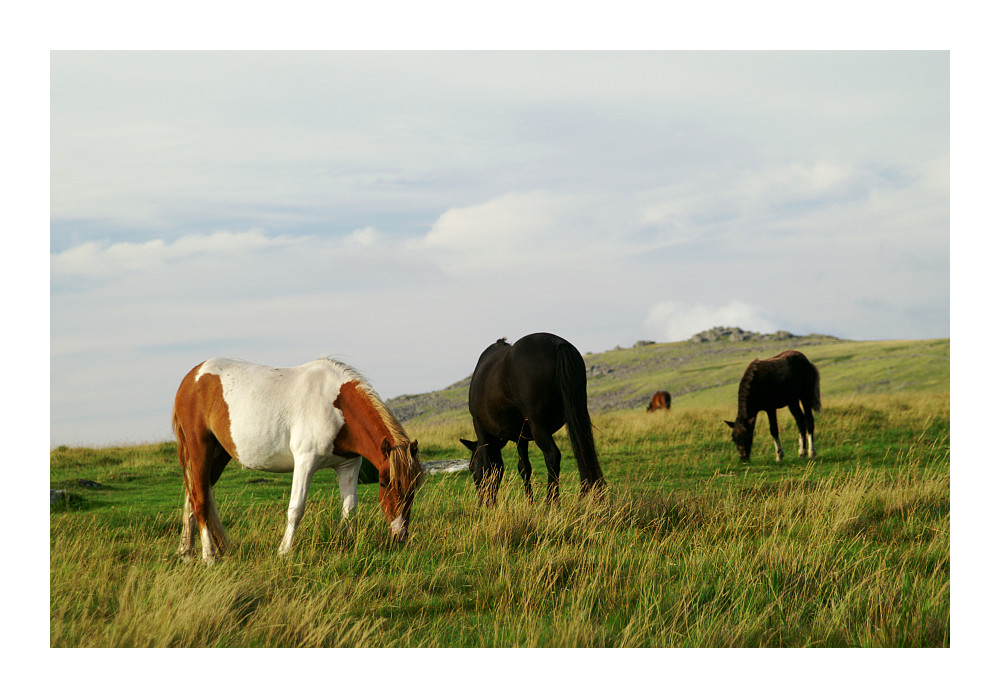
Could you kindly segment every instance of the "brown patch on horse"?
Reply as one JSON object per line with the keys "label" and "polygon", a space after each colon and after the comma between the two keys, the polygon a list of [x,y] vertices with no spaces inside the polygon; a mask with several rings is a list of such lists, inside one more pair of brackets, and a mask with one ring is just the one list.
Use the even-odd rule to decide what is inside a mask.
{"label": "brown patch on horse", "polygon": [[238,456],[232,439],[228,406],[224,399],[221,381],[217,375],[205,374],[198,379],[196,377],[203,364],[199,364],[188,373],[182,381],[176,396],[172,418],[174,431],[178,441],[178,453],[183,475],[186,494],[199,528],[209,527],[216,545],[222,552],[228,543],[212,499],[211,489],[230,460]]}
{"label": "brown patch on horse", "polygon": [[421,471],[416,455],[415,442],[411,442],[400,424],[369,385],[360,381],[348,381],[342,385],[334,406],[343,413],[353,415],[353,419],[345,423],[336,436],[334,443],[334,454],[344,457],[363,454],[380,470],[380,480],[383,476],[391,483],[397,483],[403,492],[412,491],[419,483]]}
{"label": "brown patch on horse", "polygon": [[182,424],[189,428],[193,427],[191,434],[208,432],[216,439],[224,450],[233,458],[238,460],[238,454],[231,435],[231,423],[228,405],[224,398],[221,380],[216,374],[206,373],[196,380],[197,374],[203,364],[199,364],[187,374],[178,390],[174,408],[174,423],[176,432],[179,417]]}

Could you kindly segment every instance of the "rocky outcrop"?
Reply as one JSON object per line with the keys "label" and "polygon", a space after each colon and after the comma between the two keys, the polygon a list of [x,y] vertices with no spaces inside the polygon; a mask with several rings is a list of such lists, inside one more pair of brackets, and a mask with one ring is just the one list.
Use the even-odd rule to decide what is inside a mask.
{"label": "rocky outcrop", "polygon": [[734,342],[743,342],[757,340],[781,341],[798,338],[798,336],[786,331],[780,331],[769,334],[763,334],[751,331],[746,331],[738,327],[727,327],[717,326],[696,334],[687,341],[698,343],[722,341]]}

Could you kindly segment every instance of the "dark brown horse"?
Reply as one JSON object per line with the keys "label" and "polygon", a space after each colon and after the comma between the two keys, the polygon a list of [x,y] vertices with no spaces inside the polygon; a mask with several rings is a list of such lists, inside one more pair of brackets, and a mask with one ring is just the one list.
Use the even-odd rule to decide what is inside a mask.
{"label": "dark brown horse", "polygon": [[767,359],[753,361],[747,368],[740,383],[738,393],[738,412],[735,422],[725,421],[732,430],[732,438],[737,447],[741,460],[749,460],[752,445],[757,414],[761,411],[767,412],[771,433],[776,451],[776,459],[780,462],[784,455],[779,439],[776,410],[787,406],[795,420],[799,431],[799,456],[804,458],[808,454],[808,458],[816,458],[816,453],[813,442],[814,430],[813,410],[821,411],[819,371],[801,352],[789,350]]}
{"label": "dark brown horse", "polygon": [[503,472],[502,447],[511,440],[517,442],[518,468],[528,500],[532,501],[531,468],[527,451],[529,441],[534,440],[543,453],[548,475],[547,503],[557,499],[561,454],[551,435],[566,424],[581,480],[581,497],[593,488],[598,495],[606,484],[596,454],[587,403],[585,363],[578,350],[566,340],[548,333],[536,333],[524,337],[510,346],[503,338],[486,349],[480,357],[472,377],[469,394],[469,406],[477,441],[461,440],[473,453],[470,466],[481,505],[494,506]]}
{"label": "dark brown horse", "polygon": [[654,393],[647,408],[647,412],[652,412],[660,409],[669,410],[671,406],[671,396],[669,392],[664,390],[661,390]]}

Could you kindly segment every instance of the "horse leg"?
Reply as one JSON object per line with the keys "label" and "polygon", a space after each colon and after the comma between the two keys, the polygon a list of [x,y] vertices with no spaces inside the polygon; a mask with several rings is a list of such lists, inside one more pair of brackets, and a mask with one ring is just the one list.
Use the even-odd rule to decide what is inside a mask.
{"label": "horse leg", "polygon": [[808,455],[810,459],[815,459],[817,455],[814,445],[814,417],[812,411],[812,406],[807,403],[806,402],[804,412],[805,430],[807,435],[808,443]]}
{"label": "horse leg", "polygon": [[197,534],[198,525],[193,513],[193,506],[191,497],[188,491],[188,453],[184,433],[178,428],[178,453],[184,481],[184,501],[182,519],[182,530],[181,539],[177,554],[187,561],[193,560]]}
{"label": "horse leg", "polygon": [[194,549],[197,537],[198,525],[193,513],[193,508],[191,500],[185,488],[184,495],[184,505],[182,519],[182,528],[181,541],[177,553],[181,557],[187,561],[192,561],[194,558]]}
{"label": "horse leg", "polygon": [[229,540],[222,523],[214,496],[214,491],[209,485],[206,489],[204,504],[204,512],[201,520],[205,521],[201,528],[201,533],[203,553],[203,559],[209,564],[213,563],[226,552],[229,546]]}
{"label": "horse leg", "polygon": [[548,482],[546,496],[546,503],[558,503],[559,491],[559,481],[561,454],[552,436],[546,433],[544,429],[538,429],[534,434],[535,441],[543,453],[548,475]]}
{"label": "horse leg", "polygon": [[304,458],[296,457],[294,462],[292,489],[288,511],[286,529],[279,550],[279,555],[287,555],[291,550],[295,531],[303,516],[309,487],[315,471],[313,458]]}
{"label": "horse leg", "polygon": [[223,554],[230,546],[230,541],[226,530],[222,522],[214,497],[214,486],[220,477],[225,467],[230,462],[231,457],[218,441],[213,439],[214,443],[214,449],[211,457],[209,477],[211,485],[209,489],[207,519],[213,540],[218,549],[218,555]]}
{"label": "horse leg", "polygon": [[533,495],[531,483],[530,481],[532,470],[528,455],[528,450],[529,442],[523,438],[519,438],[517,443],[518,463],[518,471],[523,480],[525,493],[527,499],[529,503],[533,502]]}
{"label": "horse leg", "polygon": [[359,457],[350,460],[337,467],[339,488],[342,499],[342,521],[349,521],[351,515],[357,504],[357,494],[358,476],[363,460]]}
{"label": "horse leg", "polygon": [[213,473],[220,458],[217,451],[218,445],[213,435],[209,432],[193,436],[185,433],[178,436],[184,442],[180,449],[185,471],[186,498],[184,515],[185,519],[180,552],[189,551],[193,548],[194,531],[191,518],[200,530],[202,545],[202,558],[209,565],[224,553],[229,543],[216,506],[212,487]]}
{"label": "horse leg", "polygon": [[780,463],[784,456],[779,437],[777,414],[775,409],[769,409],[767,412],[769,423],[770,433],[774,442],[776,453],[776,461]]}
{"label": "horse leg", "polygon": [[788,407],[796,423],[799,432],[798,447],[798,454],[800,458],[806,456],[806,432],[805,419],[802,411],[798,403],[793,401]]}

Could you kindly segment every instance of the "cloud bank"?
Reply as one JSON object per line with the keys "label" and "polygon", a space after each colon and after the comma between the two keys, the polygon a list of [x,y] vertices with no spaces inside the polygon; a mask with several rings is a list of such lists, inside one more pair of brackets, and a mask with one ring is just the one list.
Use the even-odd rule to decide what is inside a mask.
{"label": "cloud bank", "polygon": [[366,373],[385,397],[440,388],[470,374],[482,349],[494,340],[545,330],[564,336],[586,352],[641,340],[674,341],[721,323],[758,331],[822,332],[855,339],[945,337],[949,330],[948,60],[934,53],[808,54],[623,53],[411,54],[55,53],[52,60],[51,326],[52,443],[169,438],[169,411],[176,385],[190,366],[215,354],[286,366],[332,353]]}

